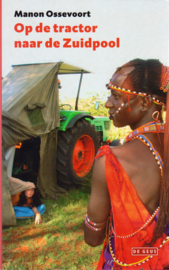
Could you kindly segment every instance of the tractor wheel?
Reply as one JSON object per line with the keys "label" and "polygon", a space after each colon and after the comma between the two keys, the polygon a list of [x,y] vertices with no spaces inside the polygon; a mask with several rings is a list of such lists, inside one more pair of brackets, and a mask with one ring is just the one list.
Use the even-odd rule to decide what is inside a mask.
{"label": "tractor wheel", "polygon": [[79,119],[73,127],[64,132],[60,130],[58,136],[57,159],[57,176],[58,184],[66,188],[73,186],[73,184],[78,183],[78,184],[82,183],[83,179],[90,171],[92,167],[94,160],[95,154],[99,147],[99,138],[95,129],[90,123],[90,122],[83,119]]}

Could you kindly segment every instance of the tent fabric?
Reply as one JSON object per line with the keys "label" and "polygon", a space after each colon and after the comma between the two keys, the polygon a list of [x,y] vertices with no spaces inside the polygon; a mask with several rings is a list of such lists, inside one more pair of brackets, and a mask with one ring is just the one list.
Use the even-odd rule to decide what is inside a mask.
{"label": "tent fabric", "polygon": [[12,226],[16,225],[16,221],[15,214],[12,203],[11,198],[11,196],[9,188],[9,181],[8,177],[7,172],[6,162],[4,154],[4,143],[2,146],[2,225],[3,227],[8,226]]}
{"label": "tent fabric", "polygon": [[2,135],[4,146],[6,164],[7,170],[7,174],[8,176],[12,176],[12,172],[14,156],[15,152],[15,145],[25,140],[31,139],[37,137],[38,137],[34,130],[30,127],[26,127],[25,123],[13,116],[8,112],[3,111],[2,114]]}
{"label": "tent fabric", "polygon": [[[45,134],[56,128],[60,126],[59,102],[58,93],[58,76],[57,76],[60,65],[59,63],[50,63],[48,64],[28,65],[18,66],[14,66],[13,69],[6,78],[3,79],[2,88],[2,110],[8,112],[12,115],[16,117],[20,120],[24,122],[27,127],[31,126],[31,121],[28,116],[28,112],[26,109],[37,104],[43,104],[43,106],[38,106],[42,114],[43,122],[35,122],[32,127],[36,132],[37,135]],[[35,105],[35,110],[37,107]]]}
{"label": "tent fabric", "polygon": [[55,129],[48,134],[44,134],[41,138],[41,142],[40,161],[40,168],[38,177],[37,182],[37,186],[39,189],[43,198],[48,199],[57,199],[61,194],[65,194],[67,192],[66,191],[57,185],[56,165],[57,147],[57,141],[58,129]]}
{"label": "tent fabric", "polygon": [[8,176],[12,176],[13,160],[14,160],[15,152],[15,146],[13,146],[5,150],[5,157],[7,168],[7,174]]}
{"label": "tent fabric", "polygon": [[38,136],[31,126],[27,126],[24,121],[19,120],[18,118],[14,116],[10,113],[5,111],[2,111],[2,136],[4,141],[4,145],[5,149],[7,149],[25,140],[27,140],[33,138],[38,137]]}
{"label": "tent fabric", "polygon": [[[5,226],[9,226],[16,225],[16,219],[15,214],[12,203],[11,198],[9,179],[8,177],[11,176],[12,172],[13,161],[15,149],[14,145],[18,144],[20,142],[37,136],[33,129],[31,127],[27,127],[24,123],[15,117],[10,114],[9,112],[4,112],[3,110],[2,115],[2,138],[3,144],[2,167],[2,224],[5,228]],[[5,153],[6,155],[6,160],[5,157]]]}
{"label": "tent fabric", "polygon": [[43,103],[42,104],[40,103],[35,103],[33,104],[28,104],[25,106],[25,110],[28,111],[35,110],[33,109],[39,108],[43,108],[47,106]]}
{"label": "tent fabric", "polygon": [[[37,185],[44,199],[45,198],[57,198],[62,193],[66,191],[57,185],[56,166],[57,144],[57,129],[60,125],[59,99],[58,94],[58,74],[71,74],[90,73],[90,71],[64,63],[59,62],[57,63],[31,64],[14,66],[11,72],[3,79],[2,86],[2,130],[3,146],[5,151],[11,147],[21,142],[38,136],[41,138],[40,153],[40,168],[37,183]],[[7,174],[7,164],[3,152],[3,165],[2,186],[3,194],[2,198],[3,202],[3,226],[15,225],[16,221],[10,195],[8,173],[11,177],[12,161],[15,152],[9,150],[8,156],[10,167]]]}
{"label": "tent fabric", "polygon": [[[37,185],[43,198],[55,198],[59,196],[59,194],[65,193],[65,190],[61,188],[57,185],[56,168],[57,143],[57,135],[58,129],[53,130],[55,131],[49,133],[45,135],[45,134],[41,136],[40,153],[40,166],[38,178]],[[9,146],[10,147],[17,144],[22,141],[37,137],[36,132],[30,127],[26,126],[26,124],[20,120],[15,117],[11,116],[9,112],[2,112],[2,135],[4,142],[5,150],[9,150]],[[13,163],[10,159],[9,167],[7,168],[8,172],[12,170]],[[10,151],[12,155],[13,155],[13,151]],[[8,176],[12,176],[9,173]]]}
{"label": "tent fabric", "polygon": [[29,189],[36,188],[34,184],[35,183],[30,182],[26,182],[19,179],[13,177],[9,177],[9,190],[11,195],[14,195],[21,192]]}

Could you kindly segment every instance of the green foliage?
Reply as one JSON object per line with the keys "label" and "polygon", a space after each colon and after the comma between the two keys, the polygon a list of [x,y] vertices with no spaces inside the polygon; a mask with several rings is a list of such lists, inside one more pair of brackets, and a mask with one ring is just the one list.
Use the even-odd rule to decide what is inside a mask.
{"label": "green foliage", "polygon": [[[108,111],[105,107],[105,101],[103,96],[101,96],[97,93],[90,93],[90,92],[88,93],[89,97],[83,100],[80,100],[79,103],[79,110],[84,110],[90,113],[91,115],[96,116],[108,116]],[[99,107],[96,111],[95,106],[97,101],[99,101]]]}
{"label": "green foliage", "polygon": [[120,128],[116,128],[116,127],[112,125],[109,135],[108,140],[112,141],[116,139],[123,139],[123,141],[126,137],[131,131],[130,127],[128,126],[127,126]]}
{"label": "green foliage", "polygon": [[[88,97],[84,99],[79,99],[78,106],[78,110],[81,111],[86,111],[90,113],[94,116],[108,116],[108,111],[105,107],[105,97],[103,94],[101,95],[97,93],[87,92]],[[70,104],[74,110],[75,100],[75,98],[71,98],[73,99],[68,100],[64,102],[62,102],[59,98],[59,102],[60,106],[64,104]],[[97,101],[99,101],[99,107],[97,111],[95,108],[96,101]],[[64,109],[67,109],[66,105]]]}

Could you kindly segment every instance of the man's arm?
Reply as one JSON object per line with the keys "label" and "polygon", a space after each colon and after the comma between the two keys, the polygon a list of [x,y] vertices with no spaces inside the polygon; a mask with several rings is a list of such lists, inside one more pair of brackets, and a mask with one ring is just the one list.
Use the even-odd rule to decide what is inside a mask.
{"label": "man's arm", "polygon": [[110,214],[110,210],[111,206],[109,194],[106,181],[105,172],[105,156],[104,156],[102,157],[101,157],[96,160],[94,165],[92,177],[91,194],[89,202],[87,209],[88,216],[90,220],[91,221],[97,223],[102,223],[104,224],[99,224],[95,226],[91,226],[95,228],[97,227],[100,229],[97,231],[93,230],[87,226],[84,221],[84,238],[86,243],[92,246],[96,246],[101,245],[105,237],[106,228],[107,220]]}

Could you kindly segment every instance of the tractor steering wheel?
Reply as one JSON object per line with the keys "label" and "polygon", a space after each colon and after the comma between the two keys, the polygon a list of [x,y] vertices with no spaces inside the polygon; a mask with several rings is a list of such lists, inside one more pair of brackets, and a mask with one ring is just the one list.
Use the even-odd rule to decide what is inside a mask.
{"label": "tractor steering wheel", "polygon": [[[69,104],[62,104],[59,106],[60,110],[69,110],[69,112],[72,108],[73,107]],[[68,109],[67,109],[63,107],[68,106]]]}

